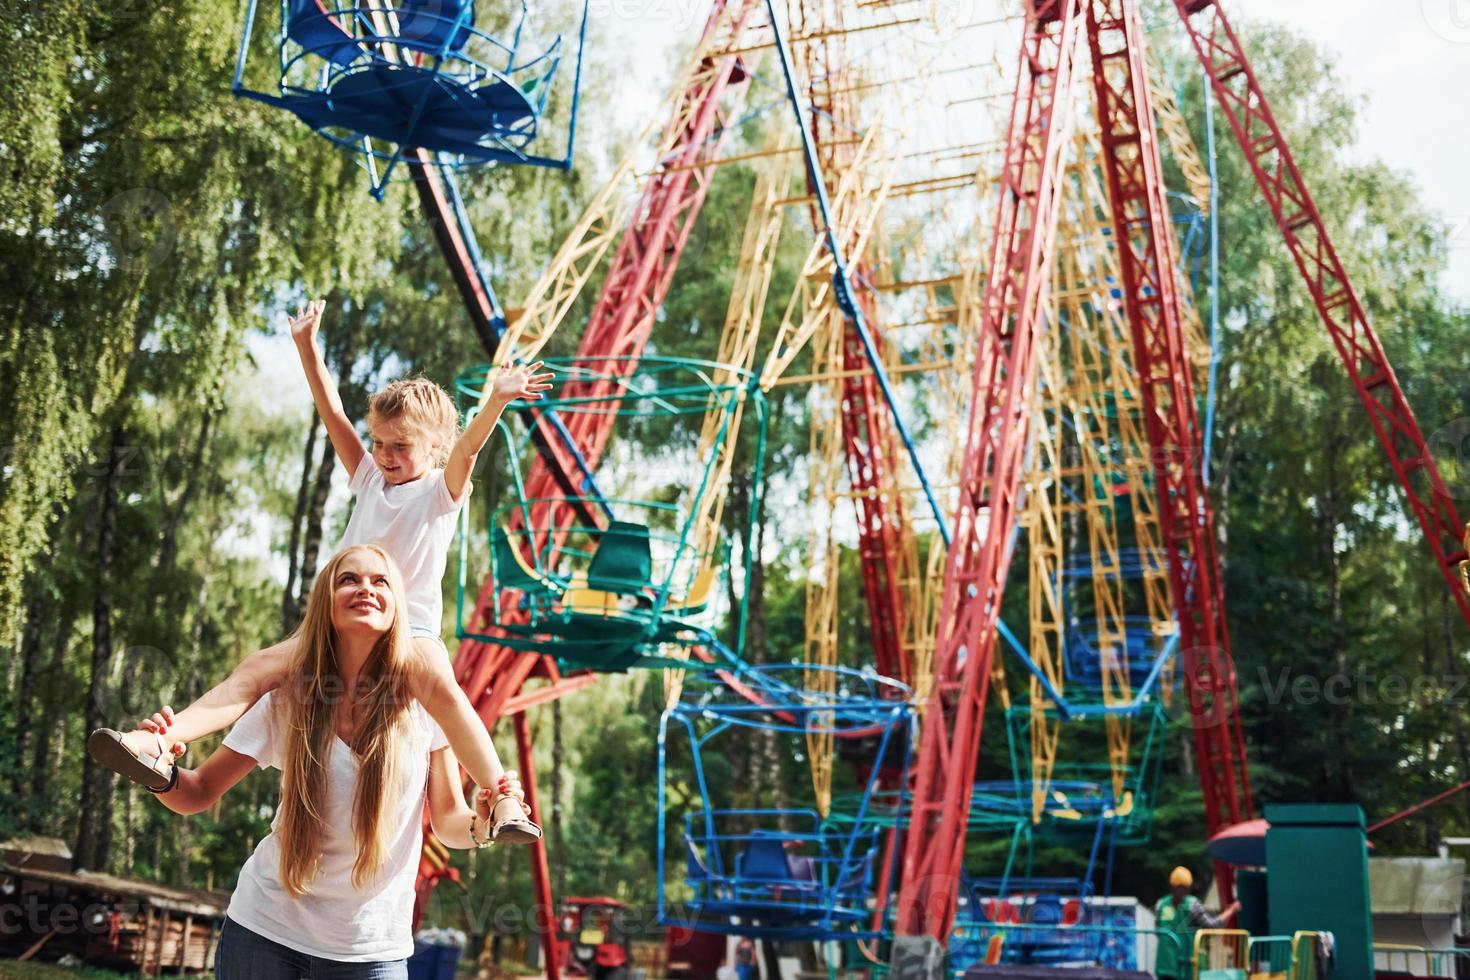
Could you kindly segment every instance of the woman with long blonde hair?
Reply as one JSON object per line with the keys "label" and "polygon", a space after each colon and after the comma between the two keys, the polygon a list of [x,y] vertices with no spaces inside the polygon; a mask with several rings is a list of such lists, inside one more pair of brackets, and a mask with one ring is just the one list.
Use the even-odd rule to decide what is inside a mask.
{"label": "woman with long blonde hair", "polygon": [[385,550],[371,544],[343,548],[317,575],[297,637],[298,652],[284,684],[260,699],[233,727],[218,750],[194,771],[177,768],[177,782],[158,796],[173,811],[188,814],[207,809],[255,766],[281,769],[280,801],[269,832],[242,868],[228,908],[216,958],[218,980],[389,980],[406,977],[406,959],[412,952],[411,922],[414,884],[422,842],[421,819],[426,787],[433,833],[449,848],[486,846],[492,801],[502,795],[523,799],[515,774],[506,772],[496,789],[477,792],[473,810],[464,799],[456,757],[420,700],[441,695],[444,665],[416,653],[404,612],[402,579]]}

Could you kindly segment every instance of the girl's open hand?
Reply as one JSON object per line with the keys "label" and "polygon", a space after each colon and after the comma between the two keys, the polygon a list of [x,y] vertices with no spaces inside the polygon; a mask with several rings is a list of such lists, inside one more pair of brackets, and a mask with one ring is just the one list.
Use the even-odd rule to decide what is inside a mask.
{"label": "girl's open hand", "polygon": [[550,371],[540,372],[543,362],[539,361],[529,365],[515,365],[509,362],[505,363],[495,377],[492,387],[492,397],[506,403],[517,400],[536,401],[543,397],[542,393],[551,389],[551,381],[555,375]]}
{"label": "girl's open hand", "polygon": [[314,339],[319,328],[321,317],[325,307],[325,300],[311,300],[303,305],[299,305],[296,316],[292,317],[288,316],[290,331],[293,340],[300,343]]}

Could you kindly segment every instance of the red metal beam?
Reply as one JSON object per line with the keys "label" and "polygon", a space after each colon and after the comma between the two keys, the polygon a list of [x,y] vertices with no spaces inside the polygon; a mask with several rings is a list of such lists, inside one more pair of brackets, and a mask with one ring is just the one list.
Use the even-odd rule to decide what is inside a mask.
{"label": "red metal beam", "polygon": [[1208,76],[1219,107],[1229,123],[1359,397],[1440,570],[1466,622],[1470,624],[1470,602],[1457,580],[1456,565],[1466,556],[1459,540],[1464,527],[1423,435],[1328,234],[1321,217],[1237,37],[1223,11],[1213,0],[1174,0],[1176,8]]}
{"label": "red metal beam", "polygon": [[501,714],[506,715],[522,712],[529,708],[555,700],[572,692],[590,686],[596,682],[598,675],[589,671],[585,671],[564,677],[550,684],[529,691],[523,690],[518,694],[505,702]]}
{"label": "red metal beam", "polygon": [[[1200,472],[1203,438],[1198,427],[1190,366],[1187,360],[1176,286],[1176,259],[1155,123],[1149,99],[1143,29],[1136,0],[1092,0],[1088,6],[1088,38],[1092,57],[1095,100],[1123,289],[1160,504],[1160,518],[1181,637],[1184,683],[1206,811],[1207,837],[1250,814],[1249,784],[1215,544],[1213,518]],[[1223,902],[1231,900],[1232,878],[1228,865],[1216,863]]]}
{"label": "red metal beam", "polygon": [[[545,835],[530,847],[536,922],[542,938],[543,962],[547,979],[559,977],[559,953],[557,941],[557,921],[551,884]],[[544,812],[540,806],[535,771],[534,751],[527,716],[524,712],[517,712],[512,720],[520,766],[519,775],[522,782],[526,802],[536,815]]]}
{"label": "red metal beam", "polygon": [[452,206],[437,173],[432,154],[424,149],[410,149],[405,154],[412,180],[419,197],[421,209],[440,248],[476,334],[488,357],[493,357],[498,340],[493,323],[495,312],[476,269],[469,245],[464,241]]}
{"label": "red metal beam", "polygon": [[[903,647],[904,620],[899,578],[904,559],[902,552],[902,501],[896,491],[899,470],[889,412],[867,360],[862,341],[854,323],[849,320],[843,330],[842,430],[850,485],[859,531],[859,555],[873,647],[874,667],[881,674],[912,684],[909,651]],[[872,292],[864,290],[857,298],[872,329],[874,343],[881,348],[881,326]],[[858,266],[858,281],[866,279],[864,266]]]}
{"label": "red metal beam", "polygon": [[1465,781],[1398,812],[1371,825],[1367,828],[1366,833],[1370,835],[1385,827],[1389,826],[1417,813],[1433,806],[1470,788],[1470,781]]}
{"label": "red metal beam", "polygon": [[998,617],[1009,565],[1006,544],[1016,523],[1031,396],[1036,381],[1037,343],[1048,283],[1062,182],[1059,160],[1067,137],[1082,0],[1030,0],[1000,182],[1001,193],[982,307],[972,406],[961,473],[959,509],[948,559],[935,655],[933,692],[924,706],[898,904],[897,934],[946,943],[953,924],[975,770]]}

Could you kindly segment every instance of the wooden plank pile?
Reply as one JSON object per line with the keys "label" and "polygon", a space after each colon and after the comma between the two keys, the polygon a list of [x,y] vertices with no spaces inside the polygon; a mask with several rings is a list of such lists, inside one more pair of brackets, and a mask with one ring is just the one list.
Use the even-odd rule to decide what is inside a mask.
{"label": "wooden plank pile", "polygon": [[152,974],[172,973],[179,974],[213,971],[218,922],[190,914],[179,914],[149,906],[139,914],[113,913],[111,927],[107,934],[92,934],[85,958],[90,962]]}
{"label": "wooden plank pile", "polygon": [[9,864],[0,866],[0,919],[11,927],[0,931],[0,957],[54,961],[67,953],[93,964],[146,975],[203,973],[213,971],[215,950],[228,899],[228,894],[176,888],[91,872],[69,872]]}

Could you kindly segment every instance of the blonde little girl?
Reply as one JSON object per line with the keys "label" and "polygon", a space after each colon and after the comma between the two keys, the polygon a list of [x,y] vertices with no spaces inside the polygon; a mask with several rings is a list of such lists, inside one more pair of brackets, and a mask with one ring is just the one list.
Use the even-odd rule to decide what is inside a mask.
{"label": "blonde little girl", "polygon": [[[505,772],[482,722],[455,680],[440,632],[442,612],[441,583],[459,512],[472,490],[471,475],[477,457],[508,403],[540,400],[553,375],[539,370],[540,362],[527,366],[504,365],[492,381],[488,402],[457,438],[457,414],[445,390],[424,379],[398,380],[372,396],[367,419],[372,451],[365,450],[346,414],[316,340],[325,303],[313,300],[290,319],[290,328],[318,411],[356,500],[339,549],[372,542],[381,545],[403,572],[407,619],[415,648],[442,664],[423,693],[422,702],[471,776],[483,787],[499,786]],[[155,792],[170,790],[179,777],[174,761],[191,741],[234,724],[261,696],[278,687],[298,658],[300,641],[296,635],[246,657],[225,680],[177,715],[167,706],[129,733],[100,728],[89,737],[88,749],[95,760]],[[518,800],[502,795],[495,800],[491,840],[527,844],[542,835]]]}

